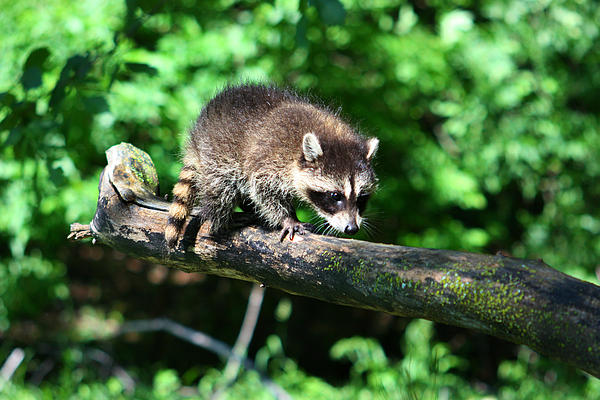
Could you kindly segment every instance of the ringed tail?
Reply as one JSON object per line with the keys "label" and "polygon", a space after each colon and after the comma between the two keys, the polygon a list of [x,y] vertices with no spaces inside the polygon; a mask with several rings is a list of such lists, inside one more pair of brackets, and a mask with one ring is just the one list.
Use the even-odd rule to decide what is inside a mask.
{"label": "ringed tail", "polygon": [[173,189],[173,201],[169,209],[169,215],[165,229],[165,239],[169,249],[174,249],[182,232],[184,224],[191,211],[193,205],[194,193],[194,170],[184,166],[181,171],[179,176],[179,180],[175,185]]}

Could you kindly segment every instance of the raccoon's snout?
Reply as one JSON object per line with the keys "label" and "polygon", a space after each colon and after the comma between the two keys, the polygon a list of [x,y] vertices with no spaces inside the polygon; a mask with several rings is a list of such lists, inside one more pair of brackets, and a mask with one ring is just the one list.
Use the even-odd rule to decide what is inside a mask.
{"label": "raccoon's snout", "polygon": [[322,215],[336,232],[352,235],[356,234],[359,230],[360,224],[360,218],[349,216],[346,212],[340,212],[330,216]]}
{"label": "raccoon's snout", "polygon": [[356,222],[352,221],[345,227],[344,232],[345,233],[349,235],[353,235],[357,233],[359,229],[358,224],[357,226]]}

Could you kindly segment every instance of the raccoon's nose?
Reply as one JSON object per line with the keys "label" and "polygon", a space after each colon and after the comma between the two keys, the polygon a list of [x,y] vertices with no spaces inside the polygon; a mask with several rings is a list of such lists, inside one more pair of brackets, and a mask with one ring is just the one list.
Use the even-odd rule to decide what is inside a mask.
{"label": "raccoon's nose", "polygon": [[344,231],[346,234],[353,235],[357,233],[359,229],[359,228],[355,222],[351,222],[346,226]]}

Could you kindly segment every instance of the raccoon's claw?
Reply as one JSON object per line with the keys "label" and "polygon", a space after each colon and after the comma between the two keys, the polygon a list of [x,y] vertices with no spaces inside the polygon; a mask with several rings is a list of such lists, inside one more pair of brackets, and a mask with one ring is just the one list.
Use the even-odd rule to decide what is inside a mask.
{"label": "raccoon's claw", "polygon": [[302,223],[296,220],[289,218],[282,223],[283,227],[281,231],[280,240],[282,243],[285,237],[289,235],[289,239],[291,242],[294,238],[295,234],[303,235],[307,231],[313,231],[313,225],[308,223]]}

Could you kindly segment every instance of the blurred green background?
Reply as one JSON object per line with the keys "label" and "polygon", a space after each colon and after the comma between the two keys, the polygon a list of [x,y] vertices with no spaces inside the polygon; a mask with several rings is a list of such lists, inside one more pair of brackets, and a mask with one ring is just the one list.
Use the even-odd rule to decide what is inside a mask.
{"label": "blurred green background", "polygon": [[[98,181],[108,147],[125,140],[149,152],[157,167],[163,193],[169,192],[181,167],[177,157],[185,133],[205,102],[227,83],[258,81],[292,87],[333,106],[364,133],[382,139],[375,166],[382,184],[369,209],[374,230],[362,239],[406,245],[493,253],[500,250],[525,258],[540,258],[559,270],[596,284],[600,253],[600,117],[600,8],[594,0],[469,0],[367,1],[345,0],[206,1],[98,0],[0,1],[0,365],[16,347],[26,355],[9,382],[0,379],[0,398],[207,398],[222,376],[223,360],[161,332],[102,339],[99,334],[129,320],[165,316],[233,345],[244,314],[250,284],[197,274],[186,274],[136,260],[100,245],[66,242],[70,222],[89,223],[95,209]],[[249,353],[259,368],[297,399],[341,399],[486,398],[491,399],[600,398],[600,381],[520,346],[461,329],[327,304],[268,290]],[[271,398],[255,372],[244,372],[223,398]]]}

